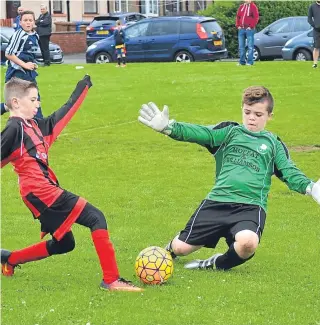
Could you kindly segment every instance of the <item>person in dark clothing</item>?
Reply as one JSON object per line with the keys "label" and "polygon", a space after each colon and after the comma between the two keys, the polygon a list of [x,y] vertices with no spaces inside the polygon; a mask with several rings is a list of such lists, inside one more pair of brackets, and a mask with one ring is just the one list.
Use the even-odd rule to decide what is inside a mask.
{"label": "person in dark clothing", "polygon": [[19,6],[21,7],[18,7],[17,12],[18,14],[14,20],[13,25],[14,30],[16,31],[21,28],[20,23],[21,19],[21,15],[24,10],[23,7]]}
{"label": "person in dark clothing", "polygon": [[50,55],[49,46],[50,38],[52,31],[52,18],[45,5],[41,5],[41,14],[37,20],[36,19],[37,32],[39,36],[39,43],[45,67],[50,65]]}
{"label": "person in dark clothing", "polygon": [[125,37],[125,33],[121,25],[121,21],[119,20],[117,20],[116,24],[116,28],[114,32],[115,43],[115,47],[117,55],[117,59],[118,63],[116,67],[125,67],[126,65]]}
{"label": "person in dark clothing", "polygon": [[308,21],[309,23],[313,28],[314,48],[313,53],[313,68],[317,68],[318,67],[318,63],[320,48],[320,1],[316,1],[316,2],[312,4],[309,8],[308,15]]}

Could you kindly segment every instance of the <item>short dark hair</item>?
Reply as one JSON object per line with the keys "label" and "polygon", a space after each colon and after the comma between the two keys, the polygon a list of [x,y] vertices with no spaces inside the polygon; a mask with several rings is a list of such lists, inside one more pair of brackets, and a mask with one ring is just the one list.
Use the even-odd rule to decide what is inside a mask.
{"label": "short dark hair", "polygon": [[273,111],[274,105],[274,101],[273,97],[268,89],[262,86],[252,86],[247,88],[246,88],[243,93],[242,100],[242,105],[246,104],[250,106],[255,104],[256,103],[261,103],[265,101],[269,102],[268,103],[267,110],[270,115]]}
{"label": "short dark hair", "polygon": [[10,110],[11,108],[11,102],[12,98],[16,97],[17,98],[21,98],[25,97],[28,93],[29,90],[34,88],[38,89],[36,83],[20,79],[20,78],[13,77],[12,79],[11,79],[5,84],[4,89],[4,95],[5,103]]}
{"label": "short dark hair", "polygon": [[21,20],[23,16],[27,14],[29,14],[33,15],[34,20],[35,20],[35,16],[34,12],[30,10],[25,10],[27,11],[23,11],[21,14]]}

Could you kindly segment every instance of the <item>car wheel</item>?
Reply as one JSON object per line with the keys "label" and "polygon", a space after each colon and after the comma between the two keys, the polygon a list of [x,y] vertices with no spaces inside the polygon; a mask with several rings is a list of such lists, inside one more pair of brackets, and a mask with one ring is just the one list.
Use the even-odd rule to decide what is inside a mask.
{"label": "car wheel", "polygon": [[188,52],[186,51],[181,51],[177,53],[176,54],[174,58],[174,61],[179,63],[184,62],[193,62],[194,60],[193,56]]}
{"label": "car wheel", "polygon": [[[256,61],[260,60],[260,53],[258,48],[256,47],[254,47],[253,54],[253,60]],[[246,49],[246,59],[248,59],[248,49]]]}
{"label": "car wheel", "polygon": [[294,59],[298,61],[308,61],[312,59],[311,53],[306,50],[302,49],[301,49],[296,52],[295,53]]}
{"label": "car wheel", "polygon": [[95,58],[95,63],[99,64],[103,64],[112,62],[112,58],[111,55],[106,52],[101,52],[97,54]]}

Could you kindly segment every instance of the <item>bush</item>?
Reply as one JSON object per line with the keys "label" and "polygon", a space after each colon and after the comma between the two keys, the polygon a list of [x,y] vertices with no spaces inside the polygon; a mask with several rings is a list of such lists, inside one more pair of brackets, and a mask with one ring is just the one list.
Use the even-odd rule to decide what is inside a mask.
{"label": "bush", "polygon": [[[198,12],[198,14],[216,18],[222,28],[223,28],[226,40],[226,44],[230,57],[238,57],[238,46],[237,31],[235,27],[235,19],[238,8],[242,2],[234,1],[216,1],[203,11]],[[257,27],[257,31],[261,30],[273,22],[281,18],[292,16],[306,16],[308,13],[308,8],[313,1],[258,1],[255,2],[259,9],[260,19]]]}

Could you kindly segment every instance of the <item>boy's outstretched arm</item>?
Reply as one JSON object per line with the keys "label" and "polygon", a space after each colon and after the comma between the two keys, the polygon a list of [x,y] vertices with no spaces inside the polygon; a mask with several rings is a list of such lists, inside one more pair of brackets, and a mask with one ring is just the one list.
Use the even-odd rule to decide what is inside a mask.
{"label": "boy's outstretched arm", "polygon": [[167,135],[176,140],[200,144],[200,145],[212,147],[219,145],[223,142],[227,135],[234,125],[229,125],[220,129],[211,129],[207,127],[199,125],[177,122],[174,120],[169,120],[169,110],[167,106],[164,106],[162,113],[154,103],[150,102],[150,103],[142,105],[138,119],[141,123],[151,128],[156,131]]}
{"label": "boy's outstretched arm", "polygon": [[320,205],[320,180],[315,183],[310,179],[305,176],[294,164],[291,160],[289,156],[288,152],[284,144],[279,139],[277,142],[277,149],[275,160],[275,166],[276,170],[275,173],[279,179],[286,183],[289,188],[293,190],[302,194],[306,194],[311,195]]}
{"label": "boy's outstretched arm", "polygon": [[36,119],[39,127],[41,131],[44,136],[45,140],[50,146],[55,140],[75,114],[80,107],[85,98],[87,94],[88,90],[92,85],[90,78],[87,74],[83,79],[78,82],[76,87],[69,99],[62,107],[57,110],[52,114],[46,118],[42,119]]}

